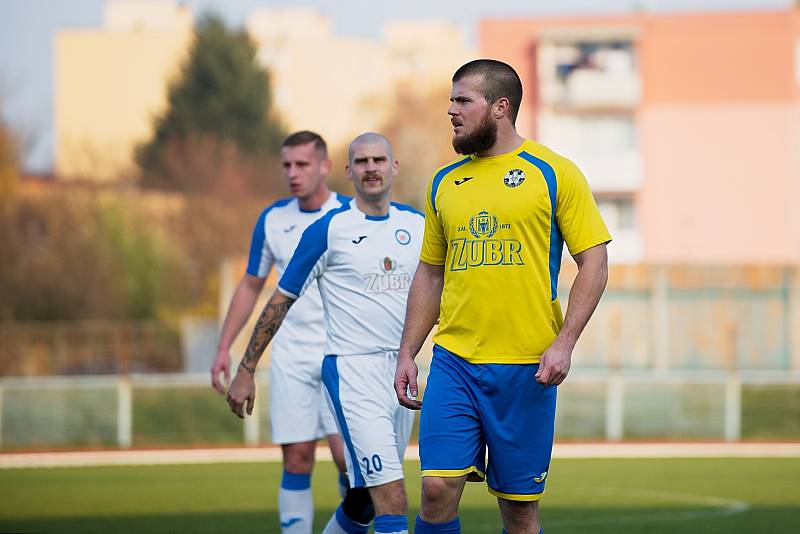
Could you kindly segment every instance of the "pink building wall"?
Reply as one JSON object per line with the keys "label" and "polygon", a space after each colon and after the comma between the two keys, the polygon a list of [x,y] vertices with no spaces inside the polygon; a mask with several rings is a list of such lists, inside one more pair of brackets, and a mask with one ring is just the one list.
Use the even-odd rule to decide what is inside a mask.
{"label": "pink building wall", "polygon": [[792,163],[796,149],[797,117],[786,104],[757,104],[663,105],[645,108],[640,115],[645,168],[645,180],[638,199],[639,217],[645,245],[645,257],[648,261],[701,263],[732,262],[786,263],[800,259],[797,243],[799,234],[793,220],[798,206],[796,193],[792,198],[792,182],[797,180],[797,168]]}

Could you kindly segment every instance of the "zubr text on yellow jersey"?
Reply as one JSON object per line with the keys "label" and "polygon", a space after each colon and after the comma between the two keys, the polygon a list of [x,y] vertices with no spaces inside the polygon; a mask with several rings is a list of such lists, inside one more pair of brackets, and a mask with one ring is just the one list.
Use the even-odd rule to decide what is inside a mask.
{"label": "zubr text on yellow jersey", "polygon": [[511,229],[511,224],[500,224],[496,216],[483,209],[477,215],[470,217],[468,226],[459,226],[458,231],[469,231],[474,239],[464,237],[451,240],[452,257],[450,267],[450,271],[462,271],[472,267],[504,265],[525,265],[522,255],[522,245],[518,239],[501,239],[493,238],[498,229]]}

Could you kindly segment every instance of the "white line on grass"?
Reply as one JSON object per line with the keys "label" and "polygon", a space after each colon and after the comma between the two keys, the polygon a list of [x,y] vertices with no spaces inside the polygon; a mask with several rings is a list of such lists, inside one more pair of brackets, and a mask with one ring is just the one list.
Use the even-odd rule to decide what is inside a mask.
{"label": "white line on grass", "polygon": [[702,504],[709,506],[709,508],[689,510],[656,512],[644,511],[640,514],[633,513],[613,516],[585,517],[578,519],[556,519],[548,520],[546,524],[559,527],[568,526],[596,526],[612,524],[621,524],[646,523],[670,521],[682,521],[702,518],[726,516],[744,512],[750,508],[749,502],[713,496],[656,490],[621,488],[594,488],[591,495],[604,494],[623,498],[628,497],[659,500],[668,503],[683,503],[695,505]]}

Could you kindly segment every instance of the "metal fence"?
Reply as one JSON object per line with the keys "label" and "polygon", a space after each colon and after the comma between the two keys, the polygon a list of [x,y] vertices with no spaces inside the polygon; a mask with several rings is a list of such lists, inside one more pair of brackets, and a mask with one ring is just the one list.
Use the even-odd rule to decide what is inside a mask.
{"label": "metal fence", "polygon": [[[743,370],[800,370],[800,268],[762,266],[638,266],[615,266],[610,270],[608,287],[598,308],[576,347],[574,365],[589,369],[666,370],[670,369]],[[574,267],[565,263],[559,290],[562,306],[566,308]]]}
{"label": "metal fence", "polygon": [[[267,373],[259,373],[256,412],[243,422],[231,414],[224,398],[210,389],[208,375],[143,375],[88,377],[40,377],[21,379],[0,378],[0,449],[5,450],[100,447],[154,447],[210,445],[263,444],[270,443]],[[559,390],[556,440],[800,440],[800,373],[755,372],[683,371],[659,372],[573,371]],[[423,364],[421,379],[428,371]]]}
{"label": "metal fence", "polygon": [[[707,439],[711,440],[800,439],[800,268],[772,267],[615,266],[611,268],[608,289],[575,350],[570,378],[560,389],[557,417],[557,439],[584,440]],[[210,389],[207,374],[176,374],[182,368],[181,341],[177,332],[153,322],[98,321],[85,323],[0,324],[0,375],[0,428],[1,449],[112,446],[158,446],[266,443],[270,441],[266,383],[260,382],[256,416],[242,423],[229,412],[224,400]],[[565,262],[559,294],[566,308],[574,267]],[[222,308],[226,308],[237,269],[223,269]],[[424,376],[430,355],[429,344],[418,359]],[[242,354],[247,335],[241,335],[231,354]],[[269,352],[263,357],[264,371],[269,363]]]}

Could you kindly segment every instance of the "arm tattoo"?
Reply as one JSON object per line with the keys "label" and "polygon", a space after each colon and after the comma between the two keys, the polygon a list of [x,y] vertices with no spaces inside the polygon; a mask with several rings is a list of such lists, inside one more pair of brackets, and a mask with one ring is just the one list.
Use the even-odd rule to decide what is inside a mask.
{"label": "arm tattoo", "polygon": [[249,371],[248,365],[254,369],[265,349],[274,336],[295,300],[288,300],[288,301],[276,303],[268,302],[264,308],[257,322],[242,361],[245,365],[245,368]]}

